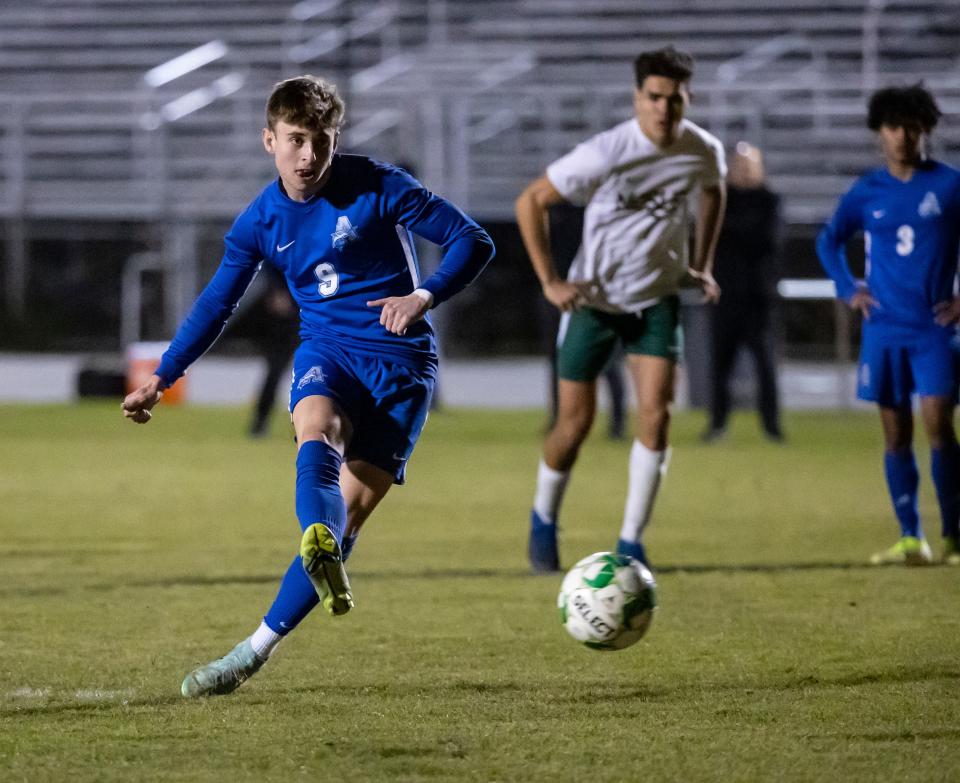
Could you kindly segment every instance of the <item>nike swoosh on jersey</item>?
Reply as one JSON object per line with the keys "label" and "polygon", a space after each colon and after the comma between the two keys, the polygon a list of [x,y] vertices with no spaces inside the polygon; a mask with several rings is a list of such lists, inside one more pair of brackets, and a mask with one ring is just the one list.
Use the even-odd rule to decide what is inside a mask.
{"label": "nike swoosh on jersey", "polygon": [[278,244],[276,245],[277,252],[282,252],[294,244],[296,240],[294,240],[282,246]]}

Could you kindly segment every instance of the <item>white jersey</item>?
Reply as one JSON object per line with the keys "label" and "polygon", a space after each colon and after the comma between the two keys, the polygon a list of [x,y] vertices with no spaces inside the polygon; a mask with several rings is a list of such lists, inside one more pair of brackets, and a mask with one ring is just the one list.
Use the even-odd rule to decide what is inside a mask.
{"label": "white jersey", "polygon": [[697,188],[709,187],[720,183],[727,173],[721,141],[686,119],[681,121],[676,142],[662,150],[644,135],[635,117],[587,140],[547,168],[547,178],[564,198],[576,205],[586,205],[582,243],[568,274],[568,280],[591,283],[588,304],[604,311],[637,313],[657,302],[661,297],[676,293],[688,264],[688,206],[690,194]]}

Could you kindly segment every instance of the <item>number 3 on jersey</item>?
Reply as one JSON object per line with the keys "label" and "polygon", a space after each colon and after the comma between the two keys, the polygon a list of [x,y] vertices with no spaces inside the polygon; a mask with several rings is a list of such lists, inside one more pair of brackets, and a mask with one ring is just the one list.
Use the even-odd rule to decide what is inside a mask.
{"label": "number 3 on jersey", "polygon": [[910,225],[904,224],[899,227],[896,232],[897,240],[896,251],[901,256],[906,256],[910,254],[914,248],[914,230]]}
{"label": "number 3 on jersey", "polygon": [[318,280],[318,292],[321,296],[328,297],[336,293],[339,287],[339,277],[335,268],[332,264],[324,262],[317,265],[314,270],[314,274]]}

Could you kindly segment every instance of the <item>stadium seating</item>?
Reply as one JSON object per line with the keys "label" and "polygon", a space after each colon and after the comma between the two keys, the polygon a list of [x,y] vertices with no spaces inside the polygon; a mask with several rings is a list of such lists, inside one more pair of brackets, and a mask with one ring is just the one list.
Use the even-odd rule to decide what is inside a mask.
{"label": "stadium seating", "polygon": [[[326,0],[279,4],[248,0],[185,0],[163,5],[143,0],[59,0],[0,6],[0,214],[146,218],[167,211],[230,215],[271,171],[257,144],[264,93],[277,78],[304,70],[330,74],[342,84],[352,105],[345,143],[352,148],[406,162],[434,188],[457,198],[474,212],[489,219],[509,218],[513,198],[524,182],[583,137],[630,115],[631,59],[640,49],[672,43],[695,54],[698,65],[691,116],[729,142],[745,137],[765,148],[773,182],[784,194],[790,220],[816,222],[827,213],[839,188],[872,160],[862,120],[865,93],[882,82],[926,79],[950,114],[960,109],[960,83],[955,42],[960,31],[960,9],[950,0],[891,1],[881,6],[858,0],[785,0],[773,6],[760,0],[538,0],[345,2]],[[226,46],[226,54],[213,63],[156,89],[144,84],[146,71],[215,39]],[[237,81],[230,93],[175,121],[150,123],[160,106],[232,74]],[[947,122],[939,139],[948,152],[960,149],[960,131]],[[211,199],[226,179],[230,196]]]}

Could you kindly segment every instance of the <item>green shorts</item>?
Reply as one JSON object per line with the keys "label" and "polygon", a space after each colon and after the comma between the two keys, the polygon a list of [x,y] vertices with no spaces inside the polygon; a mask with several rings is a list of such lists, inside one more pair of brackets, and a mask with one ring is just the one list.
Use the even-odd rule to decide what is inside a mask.
{"label": "green shorts", "polygon": [[597,378],[609,360],[619,340],[627,353],[662,357],[677,362],[683,351],[683,333],[680,321],[680,305],[678,296],[669,296],[638,314],[615,314],[587,307],[574,311],[563,318],[557,352],[558,376],[564,380],[591,381]]}

